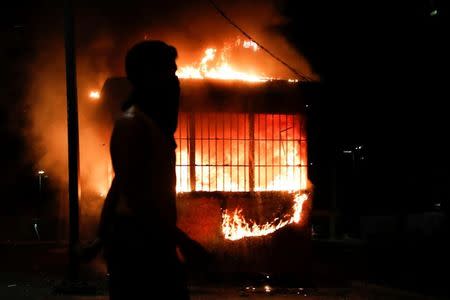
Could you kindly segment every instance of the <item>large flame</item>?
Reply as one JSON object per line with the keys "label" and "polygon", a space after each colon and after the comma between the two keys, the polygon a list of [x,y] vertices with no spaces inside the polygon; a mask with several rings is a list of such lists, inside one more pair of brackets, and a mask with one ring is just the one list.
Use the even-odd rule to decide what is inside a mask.
{"label": "large flame", "polygon": [[[180,78],[201,79],[209,78],[209,79],[232,80],[238,80],[250,82],[264,82],[277,79],[264,74],[260,74],[247,70],[240,70],[230,62],[230,52],[232,49],[241,48],[254,52],[258,52],[260,49],[256,43],[250,40],[242,40],[238,38],[232,45],[226,45],[219,51],[213,47],[208,48],[204,51],[204,55],[201,59],[199,63],[180,67],[177,72],[177,76]],[[289,79],[289,82],[298,82],[298,79]]]}
{"label": "large flame", "polygon": [[[294,116],[281,118],[281,115],[258,115],[259,125],[255,132],[256,139],[269,128],[273,130],[282,132],[284,136],[275,141],[267,140],[259,140],[260,145],[255,148],[255,155],[265,157],[267,161],[261,163],[267,166],[259,166],[259,172],[256,172],[254,191],[287,191],[292,195],[293,203],[290,211],[282,217],[263,224],[258,224],[252,220],[247,220],[242,209],[238,207],[234,211],[222,210],[222,232],[225,238],[233,241],[248,237],[254,237],[268,235],[290,224],[298,224],[301,220],[303,204],[308,198],[307,192],[306,143],[301,142],[301,130],[299,126],[300,118]],[[248,177],[242,171],[239,177],[239,167],[214,168],[213,164],[248,164],[248,147],[246,139],[248,132],[238,123],[245,123],[246,115],[240,114],[232,125],[228,127],[230,136],[239,137],[241,145],[231,144],[223,148],[213,144],[199,146],[196,153],[196,166],[195,191],[249,191]],[[185,114],[180,113],[179,126],[175,135],[178,145],[176,152],[177,158],[176,173],[177,177],[176,192],[192,192],[190,176],[190,159],[188,141],[188,120]],[[110,185],[113,177],[112,168],[108,168],[106,185],[102,182],[99,188],[99,193],[102,197],[106,196],[107,191],[104,187]],[[197,127],[199,136],[204,138],[207,131]],[[215,134],[208,132],[210,141],[217,141]],[[280,167],[278,171],[269,165],[270,163],[287,167]],[[215,120],[219,123],[223,121],[217,116]],[[212,122],[212,116],[205,117]],[[204,118],[199,124],[206,124]],[[219,127],[219,132],[226,129]],[[108,166],[112,163],[108,161]],[[268,155],[271,159],[267,160]]]}
{"label": "large flame", "polygon": [[233,241],[248,237],[254,237],[268,235],[290,224],[294,223],[298,224],[300,222],[303,204],[308,198],[307,193],[296,193],[294,197],[294,203],[292,209],[292,213],[284,216],[284,218],[277,218],[270,222],[260,225],[251,220],[247,221],[242,213],[242,209],[237,208],[232,212],[228,212],[228,210],[224,210],[222,214],[223,221],[222,222],[222,231],[226,239],[233,240]]}
{"label": "large flame", "polygon": [[[189,122],[186,114],[180,113],[177,132],[175,134],[178,146],[176,151],[177,161],[176,171],[177,179],[176,192],[207,191],[240,192],[282,191],[291,193],[293,201],[290,211],[280,218],[261,224],[245,217],[242,209],[238,207],[234,211],[222,210],[222,231],[226,239],[235,241],[243,238],[268,235],[290,224],[298,224],[301,220],[303,205],[307,198],[306,142],[302,139],[303,129],[301,125],[302,120],[299,115],[255,114],[254,129],[254,171],[253,186],[250,188],[249,161],[250,138],[248,114],[221,115],[211,114],[196,114],[195,151],[195,161],[191,162],[189,139]],[[252,41],[243,41],[239,39],[233,44],[225,47],[219,51],[215,48],[207,48],[199,63],[178,68],[177,74],[180,78],[203,79],[207,78],[227,80],[239,80],[251,82],[263,82],[276,79],[262,74],[258,74],[248,71],[240,70],[230,63],[229,54],[230,50],[237,47],[253,53],[260,50],[257,44]],[[102,197],[106,196],[107,190],[102,182],[99,193]],[[106,184],[110,185],[112,178],[112,168],[109,168]],[[195,179],[191,180],[191,166],[195,166]],[[289,82],[297,82],[297,79],[289,79]],[[90,97],[95,99],[96,94],[91,93]]]}
{"label": "large flame", "polygon": [[189,153],[189,117],[184,113],[180,113],[177,132],[174,134],[178,144],[177,153],[177,192],[192,192],[192,184],[196,191],[247,192],[281,191],[288,192],[292,195],[293,203],[290,211],[282,217],[262,224],[246,219],[242,209],[238,207],[233,211],[223,210],[222,215],[222,231],[226,239],[237,240],[247,237],[261,236],[270,234],[283,227],[293,223],[299,223],[301,219],[303,203],[308,197],[305,191],[308,190],[306,145],[301,117],[297,115],[263,114],[255,114],[253,131],[254,151],[253,158],[254,170],[252,187],[250,187],[249,161],[250,136],[249,115],[242,113],[236,114],[218,113],[198,113],[195,117],[195,159],[195,180],[191,180],[190,175],[192,164]]}

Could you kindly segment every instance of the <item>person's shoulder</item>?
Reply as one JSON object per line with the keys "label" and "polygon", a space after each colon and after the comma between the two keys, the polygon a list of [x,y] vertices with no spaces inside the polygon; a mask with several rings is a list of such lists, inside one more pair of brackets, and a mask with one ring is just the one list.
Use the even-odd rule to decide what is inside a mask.
{"label": "person's shoulder", "polygon": [[139,118],[137,112],[137,111],[134,106],[132,106],[121,114],[115,121],[115,127],[125,127],[132,126],[138,122],[139,122]]}
{"label": "person's shoulder", "polygon": [[136,131],[136,129],[140,126],[138,125],[139,121],[137,117],[136,119],[136,111],[131,108],[122,113],[115,121],[114,124],[113,132],[117,135],[118,134],[127,133],[129,134]]}
{"label": "person's shoulder", "polygon": [[157,127],[153,120],[147,116],[140,110],[137,107],[133,106],[128,109],[122,113],[122,114],[115,122],[114,127],[114,131],[121,133],[125,133],[128,135],[132,134],[135,135],[142,135],[140,134],[148,135],[150,132],[151,136],[157,129]]}

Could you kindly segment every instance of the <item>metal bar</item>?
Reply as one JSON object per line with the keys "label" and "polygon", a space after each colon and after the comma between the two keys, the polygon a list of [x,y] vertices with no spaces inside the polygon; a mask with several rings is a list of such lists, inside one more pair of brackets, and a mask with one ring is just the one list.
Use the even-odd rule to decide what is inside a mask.
{"label": "metal bar", "polygon": [[228,119],[232,122],[230,122],[229,131],[229,136],[230,150],[229,148],[230,154],[230,168],[229,166],[230,172],[230,191],[232,191],[233,175],[233,151],[233,140],[232,119],[233,114],[229,114],[230,118]]}
{"label": "metal bar", "polygon": [[[239,165],[240,163],[240,156],[239,147],[240,127],[240,123],[239,114],[236,114],[237,122],[237,141],[236,139],[237,145],[237,163],[236,165]],[[238,166],[237,167],[237,190],[240,191],[240,171],[240,167]]]}
{"label": "metal bar", "polygon": [[252,193],[255,189],[255,160],[254,162],[255,154],[255,116],[253,112],[249,112],[249,154],[248,158],[249,160],[249,189]]}
{"label": "metal bar", "polygon": [[[299,143],[299,163],[297,164],[301,165],[302,157],[302,141],[301,143],[302,138],[303,120],[300,115],[297,115],[299,119],[299,140],[298,145]],[[300,173],[299,171],[300,178],[299,180],[300,182],[300,187],[304,186],[303,185],[302,181],[303,177],[303,167],[300,166],[299,169]]]}
{"label": "metal bar", "polygon": [[214,121],[215,125],[215,160],[216,164],[215,169],[215,176],[216,192],[218,189],[218,166],[218,158],[217,151],[218,135],[218,131],[217,127],[218,121],[218,114],[217,111],[215,115],[216,117]]}
{"label": "metal bar", "polygon": [[286,113],[285,117],[286,131],[286,149],[285,156],[286,160],[285,165],[285,179],[287,182],[288,178],[288,163],[289,147],[289,143],[288,132],[287,128],[289,128],[288,123],[288,116]]}
{"label": "metal bar", "polygon": [[[247,147],[246,145],[248,140],[247,133],[247,114],[245,114],[244,117],[244,165],[248,164],[247,163]],[[244,167],[244,190],[248,190],[247,187],[247,167]]]}
{"label": "metal bar", "polygon": [[271,138],[272,136],[271,149],[272,159],[271,163],[272,165],[272,169],[271,176],[272,182],[274,182],[276,177],[275,176],[275,169],[274,164],[275,166],[274,156],[275,148],[275,144],[273,140],[274,140],[274,114],[272,114],[272,131]]}
{"label": "metal bar", "polygon": [[211,114],[208,113],[207,116],[207,123],[208,131],[207,129],[208,135],[208,173],[208,191],[211,191],[211,169],[210,165],[211,159],[210,153],[211,143],[210,124],[210,120]]}
{"label": "metal bar", "polygon": [[[187,172],[185,173],[187,177],[186,180],[186,185],[192,188],[191,184],[191,174],[190,176],[191,169],[190,171],[191,166],[191,162],[189,157],[190,153],[189,149],[190,147],[190,136],[189,132],[190,120],[189,116],[186,112],[184,115],[185,133],[184,144],[186,152],[184,162],[182,162],[182,166],[184,169],[185,167]],[[194,171],[195,173],[195,168]],[[192,189],[190,190],[193,191]]]}
{"label": "metal bar", "polygon": [[222,188],[225,192],[226,187],[225,184],[225,146],[225,113],[222,113],[222,140],[223,138],[222,147],[222,165],[223,163],[222,172],[222,181],[223,185]]}
{"label": "metal bar", "polygon": [[[184,160],[186,159],[183,155],[183,150],[189,148],[187,147],[188,141],[185,139],[183,139],[183,130],[184,128],[185,132],[184,136],[187,137],[187,120],[186,121],[187,115],[184,113],[180,115],[180,120],[179,124],[183,124],[183,127],[179,128],[180,134],[180,140],[181,148],[179,148],[180,158],[180,177],[181,179],[181,174],[184,174],[183,169],[184,169],[183,165],[185,165],[188,163]],[[180,180],[180,185],[186,185],[188,181],[188,178],[182,178],[182,180]],[[187,177],[187,172],[186,175]]]}
{"label": "metal bar", "polygon": [[200,186],[200,190],[204,190],[204,186],[203,182],[204,178],[203,169],[204,169],[203,164],[203,114],[199,114],[200,118],[200,135],[202,139],[200,141],[201,154],[200,157],[200,169],[201,177]]}
{"label": "metal bar", "polygon": [[196,138],[195,113],[191,112],[189,115],[189,169],[190,183],[191,191],[195,191],[196,189]]}
{"label": "metal bar", "polygon": [[65,46],[66,80],[67,104],[68,143],[68,147],[69,193],[69,263],[68,270],[70,279],[76,279],[78,276],[79,267],[77,258],[75,248],[79,241],[79,135],[78,116],[77,93],[76,68],[75,38],[74,21],[72,1],[65,0],[64,4]]}
{"label": "metal bar", "polygon": [[265,184],[264,189],[267,189],[268,185],[267,178],[267,172],[268,166],[267,153],[268,149],[267,140],[267,114],[264,114],[264,127],[265,149],[265,164],[264,168],[265,172]]}
{"label": "metal bar", "polygon": [[181,135],[182,130],[180,126],[181,122],[181,114],[179,114],[178,119],[178,126],[177,130],[178,134],[175,136],[175,140],[177,145],[176,152],[176,168],[179,174],[180,175],[176,176],[177,180],[177,187],[182,185],[182,176],[181,167],[182,161],[181,150],[183,146],[182,139],[181,140],[182,133]]}
{"label": "metal bar", "polygon": [[[274,141],[279,141],[281,140],[275,137],[274,139],[268,138],[267,137],[267,141],[271,142]],[[250,139],[246,138],[247,139],[242,138],[238,139],[235,138],[232,140],[237,141],[247,141]],[[198,141],[202,141],[202,140],[204,141],[209,139],[206,138],[202,138],[204,139],[199,138],[195,139]],[[284,132],[288,130],[290,130],[293,128],[291,127],[286,130],[284,130]],[[185,138],[181,138],[185,140],[187,139]],[[306,141],[306,139],[301,140],[304,141]]]}
{"label": "metal bar", "polygon": [[278,162],[279,166],[278,173],[279,173],[278,175],[281,180],[282,176],[282,158],[281,153],[282,155],[282,150],[283,144],[281,136],[281,115],[280,113],[278,117],[278,121],[279,139],[279,149],[278,147],[279,153],[279,157]]}
{"label": "metal bar", "polygon": [[258,188],[261,189],[261,147],[261,127],[260,120],[261,116],[259,113],[257,116],[257,122],[256,120],[257,127],[256,134],[257,132],[258,150],[258,151],[256,155],[258,159],[257,165],[258,171]]}
{"label": "metal bar", "polygon": [[294,180],[295,176],[295,165],[296,157],[295,152],[296,154],[295,143],[295,123],[296,115],[292,115],[292,127],[291,144],[292,152],[291,152],[293,157],[292,162],[290,168],[291,172],[291,176],[292,176]]}
{"label": "metal bar", "polygon": [[[180,151],[181,153],[181,150],[185,150],[185,154],[189,155],[189,145],[190,141],[186,138],[189,138],[189,123],[188,114],[184,113],[183,114],[183,119],[185,133],[183,139],[183,134],[181,137],[182,142],[184,148],[181,148]],[[186,155],[184,155],[184,161],[182,155],[181,165],[180,167],[182,171],[184,169],[190,168],[190,162]],[[185,185],[187,186],[191,186],[190,180],[190,176],[188,172],[185,172],[186,176],[185,181]],[[188,166],[187,168],[184,166]]]}

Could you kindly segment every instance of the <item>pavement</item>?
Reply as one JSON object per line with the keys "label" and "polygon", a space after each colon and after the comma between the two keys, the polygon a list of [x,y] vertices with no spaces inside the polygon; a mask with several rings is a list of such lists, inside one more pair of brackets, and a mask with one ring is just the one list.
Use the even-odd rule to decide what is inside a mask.
{"label": "pavement", "polygon": [[[190,282],[191,299],[294,299],[450,299],[446,282],[446,276],[439,277],[438,274],[445,265],[439,264],[439,255],[433,258],[419,259],[417,253],[413,253],[414,264],[410,264],[411,257],[402,253],[392,253],[392,248],[375,248],[367,250],[365,245],[356,241],[316,241],[313,246],[314,258],[311,284],[299,284],[288,288],[268,282],[246,282],[238,280],[209,280],[208,276],[192,278]],[[39,300],[100,300],[107,299],[106,273],[104,264],[100,259],[80,268],[80,278],[91,287],[95,287],[95,291],[89,291],[84,295],[55,294],[55,287],[60,286],[65,274],[67,264],[66,245],[50,242],[48,243],[16,243],[0,244],[0,300],[32,299]],[[149,290],[148,298],[155,298]],[[426,252],[421,254],[428,257]],[[399,257],[404,256],[403,262]]]}
{"label": "pavement", "polygon": [[[191,286],[191,300],[197,300],[224,299],[253,299],[257,300],[262,299],[326,299],[330,300],[337,299],[346,299],[350,300],[357,299],[406,299],[410,300],[429,299],[449,299],[438,297],[430,296],[377,286],[355,283],[347,287],[333,288],[297,289],[278,291],[273,291],[269,293],[262,290],[255,292],[243,293],[240,287],[232,286],[221,286],[199,287]],[[87,295],[56,295],[52,294],[51,286],[38,286],[34,283],[29,284],[19,285],[12,287],[0,286],[0,293],[1,299],[14,300],[30,299],[43,300],[108,300],[107,294]],[[148,298],[155,299],[155,294],[149,293]],[[156,299],[164,299],[163,296]]]}

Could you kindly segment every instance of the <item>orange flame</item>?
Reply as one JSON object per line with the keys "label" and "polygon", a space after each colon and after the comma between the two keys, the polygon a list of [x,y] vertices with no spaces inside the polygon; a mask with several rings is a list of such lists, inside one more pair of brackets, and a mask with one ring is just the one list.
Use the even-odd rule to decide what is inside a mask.
{"label": "orange flame", "polygon": [[294,223],[298,224],[301,219],[301,215],[303,204],[308,198],[307,193],[297,193],[294,197],[294,204],[292,208],[292,214],[288,214],[283,218],[277,218],[270,222],[260,225],[251,220],[247,221],[242,214],[242,209],[236,209],[234,212],[230,213],[226,210],[223,211],[222,216],[223,219],[222,224],[222,231],[226,239],[235,241],[244,238],[262,236],[270,234],[290,224]]}
{"label": "orange flame", "polygon": [[[255,180],[254,191],[287,191],[292,194],[293,200],[291,211],[280,218],[261,224],[246,219],[241,208],[237,208],[231,212],[227,210],[222,211],[222,232],[226,239],[235,241],[244,238],[268,235],[290,224],[297,224],[301,221],[303,204],[309,198],[306,192],[308,188],[307,169],[301,166],[306,166],[306,143],[292,141],[301,137],[298,126],[300,118],[292,116],[280,124],[273,126],[284,119],[276,115],[270,116],[260,115],[258,119],[261,127],[255,131],[255,136],[259,136],[262,132],[266,132],[266,128],[262,124],[271,125],[273,130],[283,132],[284,137],[280,136],[280,141],[274,142],[269,141],[256,148],[256,154],[265,149],[261,154],[271,153],[272,158],[271,163],[290,166],[276,172],[269,167],[259,167],[261,173],[254,176],[261,176],[267,172],[266,177],[259,177],[263,180]],[[241,141],[240,149],[237,145],[229,145],[222,150],[215,149],[210,155],[201,155],[201,146],[196,153],[196,166],[195,191],[249,191],[248,176],[236,176],[237,170],[229,169],[210,174],[211,161],[221,164],[227,161],[244,164],[248,163],[246,149],[245,141]],[[176,151],[177,159],[176,173],[177,181],[176,188],[177,192],[191,192],[190,167],[190,156],[188,144],[186,143],[188,120],[183,112],[179,118],[179,126],[175,135],[179,140],[179,146]],[[230,127],[230,135],[237,136],[244,140],[248,133],[237,124],[245,122],[246,115],[242,113],[239,120],[233,123],[237,128]],[[110,187],[113,175],[112,167],[107,172],[106,185],[102,183],[99,193],[102,197],[106,196],[107,191],[104,187]],[[282,147],[283,151],[278,151],[278,146]],[[234,158],[226,157],[233,154]],[[201,128],[196,128],[202,133]],[[214,139],[217,136],[209,136]],[[109,167],[111,162],[107,161]],[[276,122],[271,118],[276,118]]]}
{"label": "orange flame", "polygon": [[[204,55],[198,64],[183,66],[179,68],[176,74],[179,78],[200,79],[204,79],[237,80],[252,82],[263,82],[278,79],[246,70],[240,70],[229,62],[229,51],[233,48],[242,47],[242,48],[251,50],[255,52],[259,51],[259,47],[255,42],[250,40],[242,41],[238,38],[233,46],[226,46],[221,49],[221,51],[217,51],[217,48],[210,47],[204,51]],[[289,82],[298,82],[298,79],[290,79]]]}
{"label": "orange flame", "polygon": [[[261,174],[255,174],[254,185],[254,191],[289,191],[294,199],[291,210],[282,217],[263,224],[258,224],[252,220],[246,219],[241,208],[237,208],[231,212],[227,210],[222,210],[222,232],[225,238],[233,241],[248,237],[254,237],[268,235],[290,224],[299,224],[302,217],[303,203],[308,200],[307,190],[306,151],[306,143],[301,140],[300,117],[274,115],[260,115],[255,124],[259,124],[255,130],[255,135],[259,135],[259,145],[255,150],[261,157],[265,157],[258,169]],[[176,173],[177,179],[176,189],[178,193],[183,192],[191,192],[193,187],[196,191],[250,191],[248,174],[233,165],[248,165],[249,138],[247,114],[236,115],[237,121],[228,126],[228,133],[220,122],[216,120],[215,129],[223,132],[221,137],[216,136],[202,136],[210,129],[197,127],[196,137],[202,138],[195,143],[200,143],[195,155],[195,161],[191,163],[188,142],[188,126],[187,119],[180,114],[179,125],[175,136],[179,138],[179,146],[176,151],[177,159]],[[198,64],[180,67],[176,74],[181,78],[202,79],[209,78],[227,80],[239,80],[251,82],[263,82],[276,79],[263,75],[237,70],[228,60],[227,52],[233,47],[239,47],[254,52],[261,50],[254,41],[242,41],[238,39],[232,46],[228,46],[219,51],[215,48],[208,48],[204,51],[204,55]],[[210,153],[209,143],[204,151],[200,141],[204,139],[219,140],[226,135],[237,137],[235,143],[228,144],[222,143],[222,150],[216,148]],[[191,181],[190,166],[195,163],[195,180]],[[107,187],[112,182],[112,169],[108,169]],[[96,99],[100,98],[100,93],[92,91],[89,97]],[[275,132],[274,140],[265,138],[269,131]],[[214,164],[230,165],[230,167],[214,168]],[[107,193],[107,189],[99,189],[99,193],[104,197]],[[289,82],[298,82],[298,79],[288,79]],[[270,164],[278,166],[270,168]],[[199,124],[208,124],[203,121]],[[213,119],[209,115],[208,120]]]}

